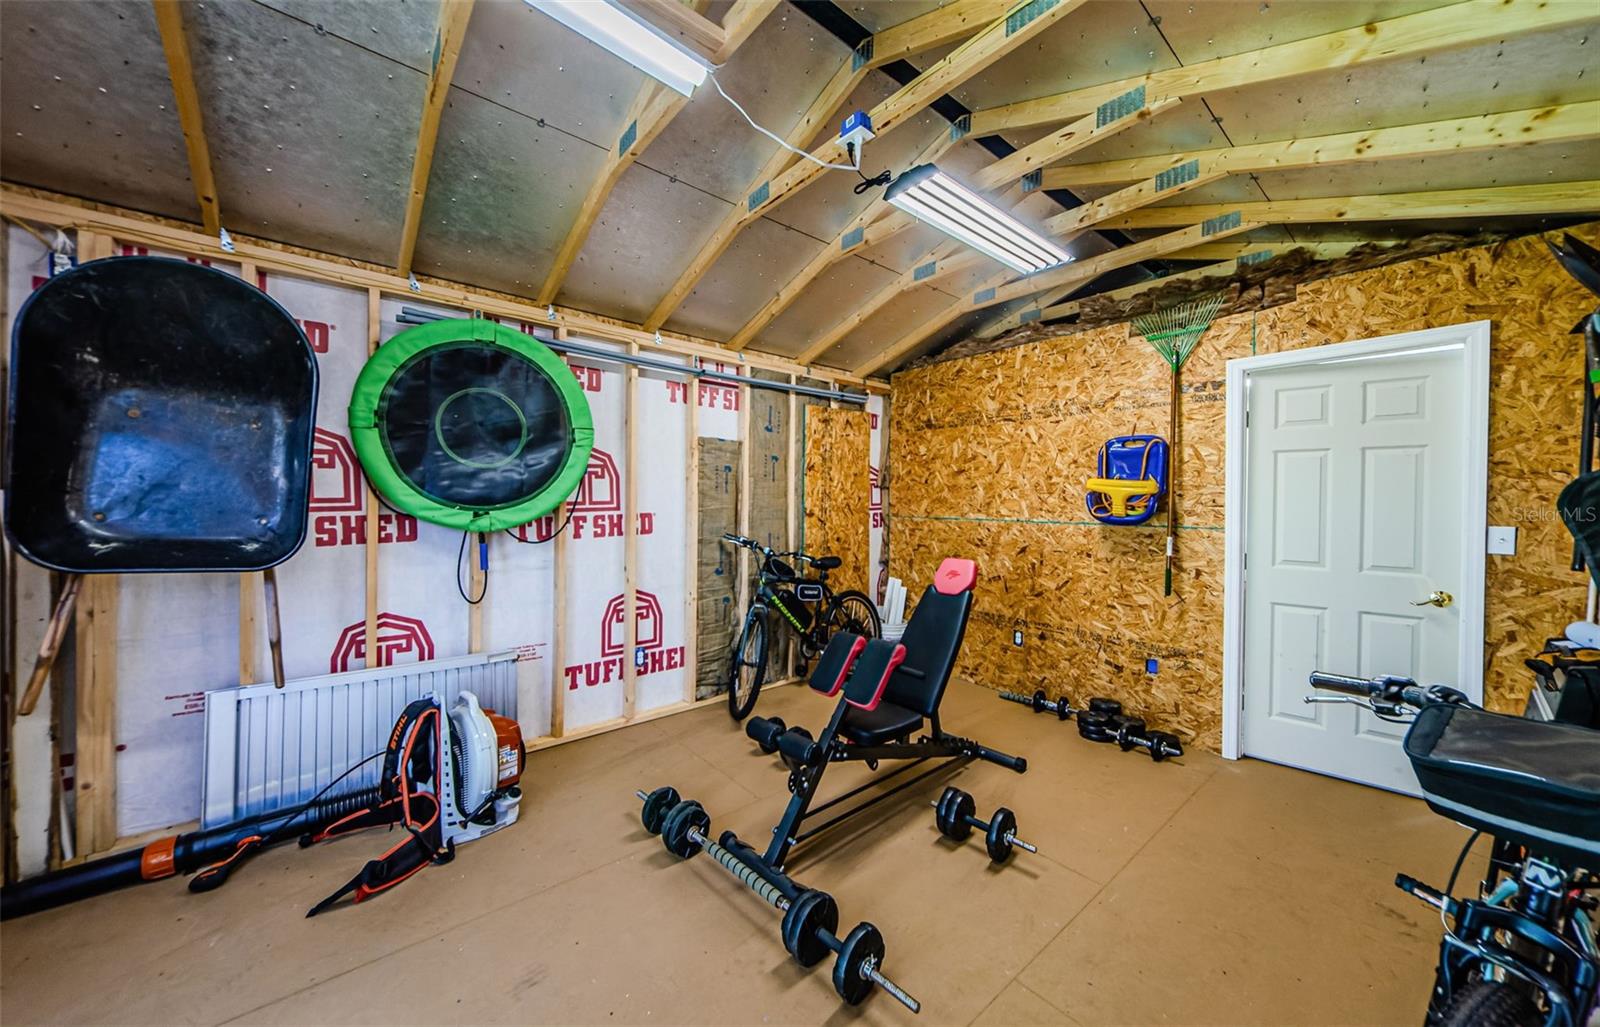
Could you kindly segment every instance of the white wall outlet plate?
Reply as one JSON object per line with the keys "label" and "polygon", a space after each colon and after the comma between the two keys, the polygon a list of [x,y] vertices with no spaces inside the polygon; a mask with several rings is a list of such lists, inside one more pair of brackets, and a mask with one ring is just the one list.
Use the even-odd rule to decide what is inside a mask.
{"label": "white wall outlet plate", "polygon": [[1514,555],[1516,551],[1517,528],[1513,526],[1489,525],[1487,530],[1486,553],[1490,555]]}
{"label": "white wall outlet plate", "polygon": [[1013,632],[1013,643],[1015,647],[1023,647],[1023,633],[1020,629]]}

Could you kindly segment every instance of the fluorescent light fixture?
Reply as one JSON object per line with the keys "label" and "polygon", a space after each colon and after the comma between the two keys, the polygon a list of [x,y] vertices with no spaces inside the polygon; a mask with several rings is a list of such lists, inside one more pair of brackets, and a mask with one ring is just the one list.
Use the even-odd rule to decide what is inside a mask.
{"label": "fluorescent light fixture", "polygon": [[1072,259],[1063,249],[1015,219],[931,164],[925,164],[908,170],[888,187],[885,198],[894,205],[1023,274],[1029,274],[1068,262]]}
{"label": "fluorescent light fixture", "polygon": [[701,61],[661,34],[653,27],[608,0],[524,0],[533,8],[542,12],[683,95],[690,96],[707,75],[707,68]]}

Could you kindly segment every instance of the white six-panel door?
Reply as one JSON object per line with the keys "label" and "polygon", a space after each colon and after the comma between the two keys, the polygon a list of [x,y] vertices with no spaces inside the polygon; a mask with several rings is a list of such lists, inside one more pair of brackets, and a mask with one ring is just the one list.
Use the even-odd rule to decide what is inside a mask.
{"label": "white six-panel door", "polygon": [[[1463,546],[1483,543],[1464,538],[1463,502],[1470,493],[1472,412],[1462,400],[1469,361],[1461,344],[1352,356],[1333,356],[1320,362],[1251,371],[1247,377],[1244,512],[1242,749],[1244,754],[1394,790],[1416,793],[1416,781],[1399,743],[1406,729],[1351,706],[1306,705],[1307,676],[1313,669],[1360,676],[1405,675],[1426,682],[1463,683],[1463,592],[1475,586],[1463,578]],[[1436,592],[1450,593],[1450,605],[1418,605]]]}

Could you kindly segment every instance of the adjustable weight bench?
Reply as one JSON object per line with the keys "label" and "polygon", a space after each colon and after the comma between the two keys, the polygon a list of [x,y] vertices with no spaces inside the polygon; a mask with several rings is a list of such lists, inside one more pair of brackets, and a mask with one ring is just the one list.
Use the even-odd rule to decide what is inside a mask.
{"label": "adjustable weight bench", "polygon": [[[918,1003],[881,974],[884,941],[874,925],[861,923],[842,940],[835,935],[838,908],[826,893],[807,888],[786,874],[783,867],[793,847],[938,773],[979,758],[1022,773],[1027,761],[944,731],[938,710],[961,645],[971,609],[978,570],[973,560],[945,559],[915,609],[900,643],[835,633],[813,671],[810,688],[839,700],[825,728],[815,740],[803,728],[787,728],[780,720],[756,717],[747,722],[746,733],[766,751],[778,753],[790,770],[790,800],[765,852],[759,853],[728,831],[712,842],[709,816],[697,802],[682,799],[670,786],[637,795],[644,801],[642,820],[647,830],[660,833],[667,848],[685,859],[703,850],[764,900],[785,914],[782,935],[787,950],[805,967],[835,952],[834,984],[842,998],[855,1005],[877,984],[916,1012]],[[881,761],[905,761],[905,765],[811,808],[827,766],[837,762],[862,761],[875,770]],[[851,800],[893,778],[931,762],[932,766],[880,793],[849,805]],[[941,811],[940,829],[953,838],[971,828]],[[994,817],[1004,830],[1007,856],[1015,821]],[[825,816],[822,822],[806,828],[807,821]]]}

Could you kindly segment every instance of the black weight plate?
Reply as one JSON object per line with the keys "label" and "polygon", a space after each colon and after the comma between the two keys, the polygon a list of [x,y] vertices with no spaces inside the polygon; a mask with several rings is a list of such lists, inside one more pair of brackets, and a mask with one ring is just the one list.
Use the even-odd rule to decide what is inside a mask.
{"label": "black weight plate", "polygon": [[1043,711],[1045,708],[1046,696],[1044,691],[1042,689],[1034,691],[1031,702],[1031,709],[1036,713]]}
{"label": "black weight plate", "polygon": [[831,934],[837,931],[838,911],[834,899],[825,892],[808,889],[801,893],[791,905],[783,919],[781,931],[785,948],[802,967],[811,967],[827,956],[831,950],[818,935],[819,928]]}
{"label": "black weight plate", "polygon": [[991,861],[997,864],[1006,862],[1013,850],[1012,840],[1006,835],[1014,835],[1016,828],[1016,815],[1007,807],[998,807],[990,819],[990,825],[986,837],[986,847]]}
{"label": "black weight plate", "polygon": [[701,851],[701,847],[689,838],[690,829],[698,829],[702,834],[709,829],[710,819],[700,804],[692,800],[684,800],[675,805],[666,816],[662,826],[662,840],[667,850],[682,858],[688,859]]}
{"label": "black weight plate", "polygon": [[1098,712],[1091,709],[1080,714],[1077,720],[1079,734],[1086,739],[1098,742],[1108,742],[1114,740],[1114,732],[1111,727],[1111,715],[1103,712]]}
{"label": "black weight plate", "polygon": [[669,786],[655,788],[644,801],[641,813],[641,821],[646,830],[653,835],[660,833],[667,813],[680,802],[680,796],[676,789]]}
{"label": "black weight plate", "polygon": [[1181,741],[1175,734],[1157,731],[1151,733],[1150,738],[1152,759],[1158,762],[1169,757],[1182,756],[1183,752]]}
{"label": "black weight plate", "polygon": [[875,926],[867,922],[861,922],[845,938],[834,967],[833,980],[837,992],[848,1004],[857,1005],[871,993],[875,983],[861,974],[862,967],[870,959],[876,967],[881,967],[885,949],[882,935]]}
{"label": "black weight plate", "polygon": [[1113,716],[1120,715],[1123,711],[1122,704],[1117,700],[1105,697],[1094,697],[1089,700],[1087,709],[1093,712]]}
{"label": "black weight plate", "polygon": [[1067,696],[1063,694],[1058,697],[1055,702],[1055,712],[1059,720],[1064,721],[1070,718],[1075,712],[1071,706]]}

